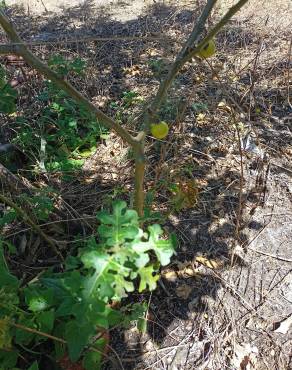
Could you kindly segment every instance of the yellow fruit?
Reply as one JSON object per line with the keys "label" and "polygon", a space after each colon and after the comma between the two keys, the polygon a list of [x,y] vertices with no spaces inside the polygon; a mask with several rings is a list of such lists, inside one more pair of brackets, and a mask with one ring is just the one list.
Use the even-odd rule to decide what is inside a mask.
{"label": "yellow fruit", "polygon": [[208,43],[204,45],[198,53],[197,55],[202,58],[208,58],[214,55],[216,50],[215,42],[212,38]]}
{"label": "yellow fruit", "polygon": [[152,124],[151,127],[151,133],[154,137],[158,139],[162,139],[166,137],[169,131],[169,129],[168,124],[164,121],[162,121],[157,124]]}

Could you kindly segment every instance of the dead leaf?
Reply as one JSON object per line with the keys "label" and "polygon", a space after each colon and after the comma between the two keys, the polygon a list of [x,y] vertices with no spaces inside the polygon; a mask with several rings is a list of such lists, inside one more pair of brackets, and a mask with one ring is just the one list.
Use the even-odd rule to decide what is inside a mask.
{"label": "dead leaf", "polygon": [[132,65],[131,67],[127,67],[123,68],[123,72],[127,75],[133,76],[140,75],[141,73],[141,67],[138,65]]}
{"label": "dead leaf", "polygon": [[235,343],[233,349],[234,347],[234,353],[233,357],[232,362],[233,365],[236,370],[247,370],[254,369],[257,361],[257,357],[258,351],[257,347],[253,347],[248,343],[243,343],[241,344]]}
{"label": "dead leaf", "polygon": [[219,265],[215,260],[209,259],[205,257],[201,256],[197,256],[196,259],[196,261],[200,263],[209,268],[213,269],[217,269],[219,266]]}
{"label": "dead leaf", "polygon": [[185,209],[190,208],[196,205],[198,198],[198,193],[199,193],[197,184],[196,180],[180,180],[176,185],[177,187],[174,191],[175,194],[172,200],[172,202],[176,210],[179,211],[182,209]]}
{"label": "dead leaf", "polygon": [[178,276],[186,278],[193,277],[199,272],[195,270],[197,269],[195,269],[191,267],[186,267],[184,270],[180,271],[178,271]]}
{"label": "dead leaf", "polygon": [[177,279],[177,275],[176,271],[168,271],[166,272],[165,272],[161,274],[163,278],[171,282],[173,282]]}
{"label": "dead leaf", "polygon": [[287,333],[292,323],[292,315],[289,316],[289,317],[275,324],[277,327],[278,328],[273,331],[277,333],[285,334]]}
{"label": "dead leaf", "polygon": [[205,120],[206,114],[202,113],[199,113],[196,118],[196,119],[199,123],[201,120],[201,122]]}
{"label": "dead leaf", "polygon": [[227,105],[225,101],[222,101],[218,103],[218,108],[221,110],[223,110],[229,113],[233,110]]}
{"label": "dead leaf", "polygon": [[182,284],[176,288],[176,293],[178,297],[184,299],[188,299],[189,296],[192,291],[192,287],[190,285],[186,284]]}

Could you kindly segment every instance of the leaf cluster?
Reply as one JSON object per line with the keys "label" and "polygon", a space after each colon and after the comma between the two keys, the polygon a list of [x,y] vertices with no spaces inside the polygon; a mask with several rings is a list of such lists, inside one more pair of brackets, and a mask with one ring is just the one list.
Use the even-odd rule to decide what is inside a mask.
{"label": "leaf cluster", "polygon": [[168,264],[174,252],[174,239],[163,239],[163,232],[159,224],[149,225],[146,232],[140,229],[137,212],[128,208],[124,201],[114,201],[112,212],[100,211],[97,215],[98,223],[98,238],[93,237],[80,248],[77,255],[67,257],[63,272],[49,269],[40,277],[25,285],[9,272],[4,259],[3,248],[0,249],[0,363],[6,365],[2,369],[12,369],[18,365],[20,352],[24,357],[23,348],[39,348],[48,340],[47,334],[60,338],[65,342],[53,341],[54,348],[51,354],[58,362],[68,353],[71,362],[77,362],[82,357],[84,369],[99,369],[102,358],[103,346],[106,344],[100,334],[116,326],[126,326],[138,319],[141,325],[146,308],[145,304],[122,305],[122,300],[137,289],[140,293],[155,290],[159,276],[159,266]]}
{"label": "leaf cluster", "polygon": [[[37,107],[36,111],[32,113],[29,106],[20,114],[15,114],[17,107],[16,103],[18,96],[17,90],[11,87],[7,81],[7,71],[0,65],[0,113],[6,114],[10,114],[13,121],[13,131],[17,133],[13,141],[15,142],[29,158],[33,158],[40,168],[50,171],[76,171],[84,164],[84,158],[89,156],[96,150],[99,140],[107,134],[107,129],[84,107],[76,102],[65,93],[58,88],[51,81],[46,80],[42,89],[38,95],[34,103]],[[78,58],[71,61],[66,59],[60,55],[54,55],[48,62],[49,66],[57,73],[64,78],[76,78],[83,75],[86,67],[84,61]],[[32,116],[37,117],[32,121]]]}

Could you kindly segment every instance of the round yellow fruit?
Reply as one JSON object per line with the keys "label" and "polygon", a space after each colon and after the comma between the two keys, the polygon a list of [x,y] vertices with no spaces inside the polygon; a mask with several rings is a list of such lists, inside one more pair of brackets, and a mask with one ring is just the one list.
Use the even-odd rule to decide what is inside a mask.
{"label": "round yellow fruit", "polygon": [[158,139],[162,139],[166,137],[169,131],[169,129],[168,124],[164,121],[162,121],[157,124],[152,124],[151,127],[151,133],[154,137]]}
{"label": "round yellow fruit", "polygon": [[198,56],[204,59],[208,58],[214,55],[216,51],[216,48],[215,43],[213,39],[212,39],[204,45],[198,53]]}

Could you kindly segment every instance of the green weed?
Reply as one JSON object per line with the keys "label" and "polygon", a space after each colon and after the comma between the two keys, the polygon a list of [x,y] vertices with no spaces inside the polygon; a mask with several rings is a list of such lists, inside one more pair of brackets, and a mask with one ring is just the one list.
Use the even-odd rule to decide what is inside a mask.
{"label": "green weed", "polygon": [[[21,358],[25,358],[25,348],[33,348],[35,352],[44,342],[51,341],[54,345],[50,356],[60,361],[68,352],[71,361],[75,362],[82,358],[84,369],[98,369],[102,360],[102,356],[93,356],[93,349],[102,344],[96,340],[97,332],[103,332],[116,325],[127,326],[132,322],[138,320],[138,326],[145,329],[143,323],[146,305],[136,304],[122,306],[118,310],[113,304],[122,300],[138,288],[139,293],[155,289],[159,278],[158,269],[160,265],[167,265],[174,252],[175,242],[173,238],[169,239],[162,238],[163,232],[158,224],[148,226],[147,230],[140,229],[137,212],[127,208],[126,203],[122,201],[114,201],[112,213],[101,211],[96,215],[100,225],[97,227],[98,238],[92,237],[80,248],[76,256],[69,256],[66,261],[64,270],[59,272],[50,269],[30,283],[25,284],[9,272],[4,258],[3,244],[0,249],[0,360],[5,369],[11,369],[17,366]],[[58,337],[63,343],[49,339],[46,334]]]}

